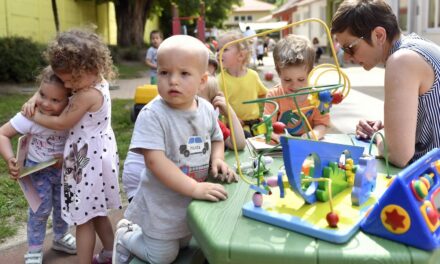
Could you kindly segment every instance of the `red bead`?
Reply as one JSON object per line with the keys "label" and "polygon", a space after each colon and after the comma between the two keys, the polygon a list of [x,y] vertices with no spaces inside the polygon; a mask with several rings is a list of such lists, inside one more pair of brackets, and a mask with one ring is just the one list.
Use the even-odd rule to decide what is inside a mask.
{"label": "red bead", "polygon": [[286,126],[284,123],[280,122],[276,122],[272,124],[273,130],[274,132],[278,134],[283,134],[284,132],[284,128],[285,130]]}
{"label": "red bead", "polygon": [[326,219],[330,227],[336,228],[339,221],[339,218],[337,213],[333,212],[329,212],[326,217]]}
{"label": "red bead", "polygon": [[338,92],[336,92],[332,94],[332,103],[335,104],[339,104],[341,101],[342,103],[343,97],[342,93]]}

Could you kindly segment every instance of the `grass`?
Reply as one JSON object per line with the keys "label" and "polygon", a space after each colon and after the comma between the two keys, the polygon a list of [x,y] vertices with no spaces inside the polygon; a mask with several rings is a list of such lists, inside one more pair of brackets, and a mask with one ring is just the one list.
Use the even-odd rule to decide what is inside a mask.
{"label": "grass", "polygon": [[[0,225],[0,242],[5,238],[17,234],[17,223],[27,221],[27,211],[28,205],[17,182],[13,181],[9,179],[7,167],[2,158],[0,158],[0,219],[2,219],[2,225]],[[117,99],[112,101],[112,126],[116,136],[119,156],[120,160],[120,174],[121,176],[123,163],[124,162],[131,138],[133,124],[130,120],[130,111],[133,101],[128,99]],[[28,99],[29,95],[21,95],[16,94],[12,95],[1,95],[0,106],[0,123],[4,124],[20,110],[23,103]],[[17,137],[12,141],[15,149]],[[121,179],[119,175],[119,181],[121,185]]]}
{"label": "grass", "polygon": [[122,79],[126,79],[139,78],[143,76],[143,74],[149,70],[149,67],[144,64],[140,62],[134,62],[132,63],[126,63],[116,64],[117,69],[119,74],[118,78]]}

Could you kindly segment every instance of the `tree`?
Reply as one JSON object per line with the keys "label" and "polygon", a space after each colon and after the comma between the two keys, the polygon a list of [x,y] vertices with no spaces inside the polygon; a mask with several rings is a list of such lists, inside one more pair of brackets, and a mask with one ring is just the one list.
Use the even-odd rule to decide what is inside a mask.
{"label": "tree", "polygon": [[[242,2],[242,0],[205,0],[205,23],[207,28],[213,27],[222,28],[223,21],[227,19],[229,13],[233,5],[240,5]],[[174,0],[173,2],[178,6],[179,10],[179,16],[181,17],[198,16],[200,12],[200,0]],[[165,35],[170,35],[171,33],[172,26],[171,1],[167,1],[162,3],[163,12],[160,18],[160,27],[164,34]],[[189,28],[188,32],[192,32],[196,25],[196,20],[191,21],[181,22]]]}
{"label": "tree", "polygon": [[133,46],[138,47],[142,47],[143,43],[143,37],[145,28],[145,24],[148,17],[152,8],[156,1],[154,0],[116,0],[112,2],[114,2],[116,18],[117,28],[117,39],[118,45],[124,47]]}
{"label": "tree", "polygon": [[[164,33],[165,37],[171,33],[171,23],[172,19],[171,10],[171,2],[176,3],[179,8],[180,16],[195,16],[199,15],[199,10],[200,0],[97,0],[97,4],[111,1],[114,3],[115,9],[117,28],[117,41],[119,46],[126,47],[133,46],[142,48],[145,25],[148,18],[152,14],[158,15],[160,20],[160,28]],[[205,0],[206,12],[205,20],[208,27],[214,26],[221,27],[222,22],[226,19],[229,11],[233,4],[240,4],[242,0]]]}
{"label": "tree", "polygon": [[51,2],[52,6],[52,10],[54,17],[55,28],[57,33],[59,33],[59,18],[58,13],[57,4],[56,0],[52,0]]}

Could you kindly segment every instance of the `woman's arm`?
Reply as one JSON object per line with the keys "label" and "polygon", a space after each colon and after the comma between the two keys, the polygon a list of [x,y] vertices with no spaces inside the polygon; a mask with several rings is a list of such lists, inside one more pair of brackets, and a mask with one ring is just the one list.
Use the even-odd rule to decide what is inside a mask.
{"label": "woman's arm", "polygon": [[[432,69],[426,61],[419,55],[415,52],[407,50],[400,50],[389,57],[386,64],[385,79],[385,91],[384,116],[386,141],[388,152],[390,162],[397,166],[402,167],[406,166],[415,153],[416,128],[417,124],[418,100],[419,95],[429,90],[434,82],[434,74]],[[378,140],[379,151],[383,154],[383,144]]]}
{"label": "woman's arm", "polygon": [[87,112],[93,112],[97,111],[101,107],[103,99],[102,95],[97,89],[91,88],[92,89],[82,90],[78,92],[73,96],[68,105],[59,116],[50,116],[44,115],[36,111],[35,115],[32,118],[35,122],[45,127],[56,130],[64,130],[72,128]]}

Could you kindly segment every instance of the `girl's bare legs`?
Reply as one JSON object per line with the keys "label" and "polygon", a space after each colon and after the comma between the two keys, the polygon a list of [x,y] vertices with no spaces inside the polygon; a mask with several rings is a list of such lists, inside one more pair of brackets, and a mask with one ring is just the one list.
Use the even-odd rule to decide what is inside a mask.
{"label": "girl's bare legs", "polygon": [[85,223],[76,227],[76,232],[78,263],[81,264],[90,264],[93,257],[93,253],[95,244],[95,240],[96,238],[94,224],[93,225],[93,219]]}
{"label": "girl's bare legs", "polygon": [[93,219],[93,222],[94,228],[97,234],[100,239],[103,246],[104,250],[108,251],[112,251],[113,247],[114,235],[111,222],[107,216],[98,216]]}

